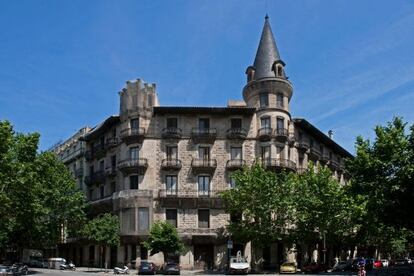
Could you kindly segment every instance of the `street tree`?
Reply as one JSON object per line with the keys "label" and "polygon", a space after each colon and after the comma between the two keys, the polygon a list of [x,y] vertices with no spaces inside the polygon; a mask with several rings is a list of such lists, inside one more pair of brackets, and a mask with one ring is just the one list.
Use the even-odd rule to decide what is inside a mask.
{"label": "street tree", "polygon": [[106,246],[111,247],[118,246],[120,241],[119,218],[115,215],[109,213],[105,213],[100,215],[89,221],[85,224],[82,232],[84,237],[94,244],[99,246],[99,260],[101,268],[104,263],[102,260],[103,251]]}
{"label": "street tree", "polygon": [[164,261],[167,261],[169,257],[177,256],[184,252],[185,248],[183,243],[178,234],[177,230],[174,226],[169,223],[164,221],[160,221],[153,224],[151,228],[148,240],[144,242],[144,246],[149,250],[151,255],[158,254],[156,253],[162,252],[164,257]]}

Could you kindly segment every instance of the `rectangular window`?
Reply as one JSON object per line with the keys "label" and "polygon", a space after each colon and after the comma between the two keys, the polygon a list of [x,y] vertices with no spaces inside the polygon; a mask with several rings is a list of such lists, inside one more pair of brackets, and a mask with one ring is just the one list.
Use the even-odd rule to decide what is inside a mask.
{"label": "rectangular window", "polygon": [[229,185],[231,189],[234,188],[235,188],[236,184],[236,182],[234,178],[230,177]]}
{"label": "rectangular window", "polygon": [[320,145],[320,153],[322,156],[324,152],[324,148],[323,145]]}
{"label": "rectangular window", "polygon": [[206,160],[210,160],[210,148],[208,147],[199,147],[198,152],[199,158],[208,161]]}
{"label": "rectangular window", "polygon": [[166,209],[166,221],[175,227],[177,227],[177,209]]}
{"label": "rectangular window", "polygon": [[102,171],[100,172],[104,171],[104,160],[101,160],[99,163],[99,171]]}
{"label": "rectangular window", "polygon": [[242,147],[231,147],[230,151],[231,159],[232,160],[241,160],[242,158]]}
{"label": "rectangular window", "polygon": [[135,232],[135,209],[133,208],[126,208],[121,211],[121,231],[125,233]]}
{"label": "rectangular window", "polygon": [[205,130],[210,128],[210,120],[207,118],[200,118],[199,121],[199,125],[198,123],[199,129],[200,130]]}
{"label": "rectangular window", "polygon": [[93,189],[89,189],[88,196],[89,200],[93,200]]}
{"label": "rectangular window", "polygon": [[129,178],[130,189],[138,189],[139,187],[139,179],[138,175],[131,175]]}
{"label": "rectangular window", "polygon": [[112,194],[116,192],[116,182],[111,182],[111,194]]}
{"label": "rectangular window", "polygon": [[129,157],[131,160],[135,160],[139,159],[139,147],[132,147],[130,148],[129,149]]}
{"label": "rectangular window", "polygon": [[147,99],[147,106],[149,106],[149,107],[153,106],[153,98],[151,94],[148,94]]}
{"label": "rectangular window", "polygon": [[138,230],[140,231],[144,231],[149,229],[149,208],[145,207],[142,207],[138,208]]}
{"label": "rectangular window", "polygon": [[263,117],[259,120],[261,120],[261,127],[264,128],[271,128],[271,122],[270,117]]}
{"label": "rectangular window", "polygon": [[176,195],[177,193],[177,176],[175,175],[167,175],[166,178],[166,194],[169,195]]}
{"label": "rectangular window", "polygon": [[210,211],[207,209],[199,209],[198,212],[198,228],[210,228],[210,223],[209,219],[210,215]]}
{"label": "rectangular window", "polygon": [[111,168],[114,169],[116,168],[116,155],[112,155],[114,156],[111,156]]}
{"label": "rectangular window", "polygon": [[104,198],[105,194],[104,193],[104,185],[101,185],[100,188],[100,198]]}
{"label": "rectangular window", "polygon": [[208,176],[198,176],[198,195],[201,196],[209,196],[210,184],[210,177]]}
{"label": "rectangular window", "polygon": [[166,152],[167,160],[176,160],[178,157],[178,150],[177,146],[167,146],[166,148]]}
{"label": "rectangular window", "polygon": [[167,128],[177,128],[178,126],[177,118],[167,118]]}
{"label": "rectangular window", "polygon": [[283,94],[277,94],[276,103],[277,107],[282,107],[282,108],[284,107],[283,100]]}
{"label": "rectangular window", "polygon": [[285,128],[284,125],[284,118],[282,118],[278,117],[277,120],[277,129],[280,130],[284,129]]}
{"label": "rectangular window", "polygon": [[268,107],[269,105],[269,100],[268,93],[262,93],[259,95],[260,99],[260,106],[261,108]]}
{"label": "rectangular window", "polygon": [[130,128],[133,129],[138,129],[139,127],[139,119],[137,118],[133,119],[131,119],[130,122]]}
{"label": "rectangular window", "polygon": [[284,147],[278,146],[277,145],[276,150],[277,156],[282,159],[284,158]]}
{"label": "rectangular window", "polygon": [[262,146],[261,149],[261,156],[262,160],[269,160],[271,157],[271,151],[270,146]]}
{"label": "rectangular window", "polygon": [[242,128],[242,119],[238,118],[235,118],[231,119],[231,128],[235,129],[239,129]]}

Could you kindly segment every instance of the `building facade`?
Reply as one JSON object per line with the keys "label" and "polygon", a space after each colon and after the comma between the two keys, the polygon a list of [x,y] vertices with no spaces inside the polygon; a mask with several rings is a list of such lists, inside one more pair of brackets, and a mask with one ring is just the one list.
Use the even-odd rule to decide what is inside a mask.
{"label": "building facade", "polygon": [[[344,159],[352,155],[303,118],[292,118],[289,106],[294,90],[285,72],[285,64],[280,57],[271,29],[269,21],[266,17],[254,64],[246,69],[247,82],[242,91],[243,101],[230,101],[226,107],[200,107],[160,106],[155,84],[149,84],[139,80],[127,82],[125,88],[120,91],[120,110],[118,115],[111,116],[93,129],[86,128],[75,140],[82,145],[84,150],[77,159],[63,160],[75,173],[79,167],[72,165],[82,159],[83,176],[76,174],[91,206],[91,217],[107,211],[116,214],[120,217],[121,245],[117,248],[107,248],[104,253],[106,262],[111,266],[146,259],[161,263],[163,259],[160,253],[151,257],[141,244],[147,237],[152,223],[159,220],[168,221],[176,226],[187,247],[187,252],[178,258],[183,269],[223,267],[227,259],[226,240],[222,234],[231,216],[225,212],[219,193],[234,186],[230,173],[246,165],[250,166],[255,162],[261,162],[266,167],[277,172],[283,169],[299,173],[307,169],[309,161],[328,166],[338,180],[344,183]],[[61,253],[79,265],[98,264],[98,247],[78,242],[63,244]],[[296,257],[282,242],[271,245],[260,253],[269,264],[277,264],[283,259]],[[252,256],[250,245],[234,244],[233,251],[241,250],[246,256]]]}

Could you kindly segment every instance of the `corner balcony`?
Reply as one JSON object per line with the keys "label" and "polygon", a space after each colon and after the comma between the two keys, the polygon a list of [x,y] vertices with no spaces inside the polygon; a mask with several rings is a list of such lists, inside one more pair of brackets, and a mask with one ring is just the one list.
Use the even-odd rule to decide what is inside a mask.
{"label": "corner balcony", "polygon": [[88,176],[86,176],[84,180],[85,184],[89,186],[99,184],[104,183],[105,177],[105,173],[102,169],[102,171],[97,171]]}
{"label": "corner balcony", "polygon": [[182,166],[181,161],[182,160],[176,159],[170,159],[166,158],[168,159],[163,159],[161,163],[161,169],[164,170],[180,170]]}
{"label": "corner balcony", "polygon": [[216,138],[217,134],[217,130],[214,128],[207,128],[203,129],[197,128],[193,128],[191,134],[191,138],[194,143],[200,143],[213,144]]}
{"label": "corner balcony", "polygon": [[127,128],[122,130],[121,133],[121,140],[127,144],[136,143],[142,142],[145,136],[145,129],[140,127],[141,128]]}
{"label": "corner balcony", "polygon": [[124,175],[134,173],[140,174],[144,174],[148,166],[148,163],[146,158],[129,158],[127,159],[121,160],[118,164],[118,168]]}
{"label": "corner balcony", "polygon": [[182,137],[182,130],[180,128],[172,127],[169,127],[162,129],[162,134],[161,132],[162,138],[167,139],[178,139]]}
{"label": "corner balcony", "polygon": [[227,135],[226,135],[228,139],[237,139],[242,140],[246,138],[247,136],[247,130],[246,130],[242,128],[231,128],[227,130]]}
{"label": "corner balcony", "polygon": [[190,209],[199,208],[223,208],[224,204],[219,194],[225,190],[217,190],[207,189],[201,190],[193,189],[189,190],[175,189],[160,189],[158,192],[158,197],[157,199],[160,203],[160,205],[166,208],[186,208]]}
{"label": "corner balcony", "polygon": [[275,170],[278,171],[283,170],[296,171],[296,163],[293,161],[287,159],[279,158],[269,158],[267,159],[262,159],[261,162],[264,167],[271,170]]}
{"label": "corner balcony", "polygon": [[313,147],[310,147],[309,155],[309,159],[313,160],[311,161],[316,161],[320,159],[321,155],[320,151],[317,149]]}
{"label": "corner balcony", "polygon": [[229,170],[235,170],[240,169],[244,166],[246,165],[246,161],[242,159],[229,159],[226,164],[226,168]]}
{"label": "corner balcony", "polygon": [[213,174],[217,166],[217,161],[214,159],[200,159],[194,158],[191,163],[192,170],[194,174],[198,174],[202,173]]}
{"label": "corner balcony", "polygon": [[105,149],[108,150],[113,148],[117,146],[118,144],[118,138],[114,137],[106,139],[105,144]]}
{"label": "corner balcony", "polygon": [[299,152],[304,153],[308,151],[310,147],[309,143],[305,141],[298,141],[296,147],[297,148]]}
{"label": "corner balcony", "polygon": [[265,128],[261,128],[258,130],[257,137],[260,141],[267,141],[271,140],[272,136],[273,129],[272,128],[264,127]]}
{"label": "corner balcony", "polygon": [[274,135],[276,140],[283,143],[286,142],[289,136],[289,134],[288,129],[282,128],[277,128],[276,130],[275,128]]}

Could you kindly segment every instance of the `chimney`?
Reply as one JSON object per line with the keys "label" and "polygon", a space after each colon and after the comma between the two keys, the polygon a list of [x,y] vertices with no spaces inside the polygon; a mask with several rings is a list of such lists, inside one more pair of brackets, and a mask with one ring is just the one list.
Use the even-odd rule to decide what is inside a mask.
{"label": "chimney", "polygon": [[329,130],[328,133],[328,137],[331,139],[333,139],[333,130]]}

